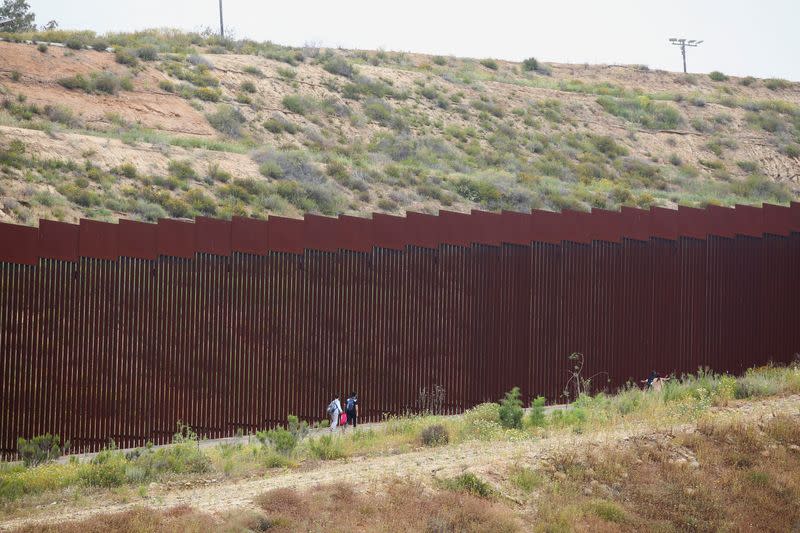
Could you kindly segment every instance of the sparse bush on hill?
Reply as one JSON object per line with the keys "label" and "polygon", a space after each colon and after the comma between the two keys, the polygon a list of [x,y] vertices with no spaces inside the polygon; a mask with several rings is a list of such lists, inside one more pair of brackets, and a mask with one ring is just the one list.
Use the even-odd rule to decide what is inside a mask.
{"label": "sparse bush on hill", "polygon": [[787,89],[791,87],[791,83],[786,80],[775,78],[771,78],[764,81],[764,86],[771,90],[775,91]]}
{"label": "sparse bush on hill", "polygon": [[708,74],[710,79],[717,82],[721,82],[728,81],[729,77],[723,73],[718,71],[712,71],[712,72]]}
{"label": "sparse bush on hill", "polygon": [[482,59],[480,62],[481,65],[491,70],[498,70],[498,64],[496,60],[489,58],[485,59]]}
{"label": "sparse bush on hill", "polygon": [[522,62],[522,66],[524,71],[535,71],[539,70],[539,62],[535,57],[531,57],[526,59]]}
{"label": "sparse bush on hill", "polygon": [[608,96],[599,96],[597,101],[604,110],[611,114],[650,129],[674,129],[681,125],[683,120],[679,112],[670,105],[656,102],[646,97],[632,98],[616,98]]}
{"label": "sparse bush on hill", "polygon": [[48,46],[46,43],[39,43],[37,46],[38,51],[42,53],[44,53],[48,52],[49,47]]}
{"label": "sparse bush on hill", "polygon": [[132,90],[133,86],[130,78],[121,78],[112,72],[104,71],[105,72],[93,73],[87,78],[80,74],[70,77],[58,79],[58,83],[62,86],[71,90],[81,90],[88,93],[95,93],[99,92],[109,94],[115,94],[120,90]]}
{"label": "sparse bush on hill", "polygon": [[242,133],[242,126],[245,120],[243,115],[235,108],[226,104],[219,105],[216,111],[205,116],[213,128],[230,137],[239,137]]}
{"label": "sparse bush on hill", "polygon": [[338,55],[334,55],[323,62],[322,65],[323,69],[332,74],[342,76],[346,78],[351,78],[356,74],[356,70],[352,64],[343,57]]}
{"label": "sparse bush on hill", "polygon": [[129,50],[121,48],[117,48],[114,52],[115,56],[115,61],[121,64],[133,67],[138,65],[138,60],[136,56]]}

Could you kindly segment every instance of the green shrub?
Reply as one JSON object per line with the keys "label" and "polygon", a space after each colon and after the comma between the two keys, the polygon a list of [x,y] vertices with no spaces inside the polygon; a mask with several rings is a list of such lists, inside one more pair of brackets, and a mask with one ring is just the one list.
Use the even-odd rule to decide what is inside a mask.
{"label": "green shrub", "polygon": [[656,102],[644,96],[635,98],[618,98],[607,96],[601,96],[596,100],[606,112],[650,129],[674,129],[681,125],[683,120],[679,112],[670,105]]}
{"label": "green shrub", "polygon": [[499,415],[501,424],[504,428],[511,429],[517,429],[522,427],[522,421],[523,413],[522,402],[520,398],[520,391],[519,387],[515,387],[506,393],[504,398],[500,402]]}
{"label": "green shrub", "polygon": [[257,90],[256,86],[252,81],[246,80],[247,81],[243,81],[240,85],[240,89],[245,92],[250,93],[255,93]]}
{"label": "green shrub", "polygon": [[538,396],[532,400],[528,420],[529,425],[536,427],[544,427],[546,424],[546,419],[544,409],[545,403],[546,401],[544,397]]}
{"label": "green shrub", "polygon": [[712,72],[708,74],[710,79],[717,82],[721,82],[728,81],[729,77],[723,73],[718,71],[712,71]]}
{"label": "green shrub", "polygon": [[434,64],[441,66],[443,66],[447,64],[447,60],[445,57],[441,56],[435,56],[432,60]]}
{"label": "green shrub", "polygon": [[356,70],[351,63],[341,56],[335,55],[325,61],[322,66],[324,70],[332,74],[342,76],[347,78],[351,78],[356,74]]}
{"label": "green shrub", "polygon": [[603,500],[598,500],[587,503],[587,510],[596,516],[608,522],[621,524],[627,522],[627,516],[624,510],[614,502]]}
{"label": "green shrub", "polygon": [[126,474],[127,462],[124,456],[121,452],[112,449],[102,451],[95,456],[81,473],[82,480],[87,486],[108,488],[123,485],[127,481]]}
{"label": "green shrub", "polygon": [[81,50],[84,46],[85,42],[81,40],[76,38],[69,38],[65,43],[66,47],[73,50]]}
{"label": "green shrub", "polygon": [[103,72],[92,79],[92,86],[95,91],[103,92],[109,94],[115,94],[121,89],[121,81],[114,73],[108,72]]}
{"label": "green shrub", "polygon": [[74,76],[62,78],[57,80],[60,85],[66,88],[71,90],[78,89],[88,92],[91,90],[91,83],[82,75],[79,74]]}
{"label": "green shrub", "polygon": [[42,53],[44,53],[48,52],[48,45],[45,43],[39,43],[37,47],[37,50]]}
{"label": "green shrub", "polygon": [[243,71],[248,74],[250,74],[259,77],[263,77],[264,75],[262,71],[258,68],[254,66],[250,65],[244,67]]}
{"label": "green shrub", "polygon": [[101,40],[96,40],[92,42],[91,47],[94,50],[100,52],[104,52],[109,48],[109,44],[107,41]]}
{"label": "green shrub", "polygon": [[308,447],[309,453],[312,457],[323,460],[335,460],[346,456],[341,440],[335,438],[331,435],[324,435],[317,438],[308,440]]}
{"label": "green shrub", "polygon": [[176,89],[175,84],[172,82],[168,80],[160,80],[158,84],[159,88],[167,92],[174,93]]}
{"label": "green shrub", "polygon": [[192,95],[197,98],[204,101],[213,102],[218,102],[221,98],[222,94],[220,90],[215,88],[207,87],[200,87],[193,90]]}
{"label": "green shrub", "polygon": [[787,89],[791,87],[791,83],[786,80],[774,78],[771,78],[764,81],[764,86],[773,91]]}
{"label": "green shrub", "polygon": [[496,60],[489,58],[485,59],[482,59],[480,62],[481,65],[491,70],[498,70],[498,64]]}
{"label": "green shrub", "polygon": [[205,194],[201,189],[193,188],[186,192],[183,199],[188,203],[195,212],[205,216],[214,216],[217,212],[217,208],[216,201],[211,197]]}
{"label": "green shrub", "polygon": [[288,456],[296,447],[298,440],[290,431],[282,427],[277,427],[267,431],[257,432],[256,436],[262,445],[271,447],[277,452]]}
{"label": "green shrub", "polygon": [[794,143],[790,143],[783,146],[781,150],[786,156],[793,158],[800,158],[800,144]]}
{"label": "green shrub", "polygon": [[276,69],[277,74],[283,79],[287,81],[295,80],[297,74],[295,69],[291,68],[286,68],[280,67]]}
{"label": "green shrub", "polygon": [[756,78],[755,78],[751,76],[748,76],[743,78],[739,81],[740,85],[746,86],[750,86],[757,82]]}
{"label": "green shrub", "polygon": [[152,46],[145,46],[136,50],[136,56],[140,59],[144,61],[154,61],[158,59],[158,52],[156,48]]}
{"label": "green shrub", "polygon": [[317,106],[315,99],[305,96],[296,94],[294,95],[286,95],[282,100],[282,104],[288,111],[305,116],[314,111]]}
{"label": "green shrub", "polygon": [[207,472],[211,470],[211,461],[202,451],[195,440],[189,439],[174,443],[170,446],[153,449],[148,447],[138,449],[128,453],[126,458],[128,463],[125,469],[126,477],[126,482],[135,483],[140,483],[152,480],[157,480],[168,474],[198,474]]}
{"label": "green shrub", "polygon": [[436,424],[425,427],[420,434],[420,440],[424,446],[437,446],[447,444],[449,441],[449,434],[446,427],[441,424]]}
{"label": "green shrub", "polygon": [[53,435],[47,434],[33,437],[29,441],[23,438],[19,438],[17,444],[17,450],[26,467],[34,466],[51,461],[60,457],[63,453],[64,449],[68,447],[68,443],[62,448],[60,444],[60,437],[57,435]]}
{"label": "green shrub", "polygon": [[522,63],[522,67],[524,71],[539,71],[539,64],[538,60],[534,57],[526,58]]}
{"label": "green shrub", "polygon": [[274,115],[263,123],[264,128],[273,133],[278,134],[284,132],[291,134],[295,134],[299,129],[296,125],[279,115]]}
{"label": "green shrub", "polygon": [[489,484],[474,474],[468,472],[453,478],[446,479],[441,482],[443,487],[449,490],[468,493],[483,498],[489,498],[493,496],[495,492]]}
{"label": "green shrub", "polygon": [[245,120],[243,115],[235,108],[229,105],[224,104],[219,106],[215,112],[205,115],[212,127],[224,134],[233,137],[239,137],[242,133],[242,126]]}
{"label": "green shrub", "polygon": [[514,485],[525,493],[530,493],[543,484],[544,480],[537,472],[529,468],[514,468],[510,474],[509,479],[513,485]]}
{"label": "green shrub", "polygon": [[121,48],[116,48],[114,52],[115,56],[115,62],[132,67],[138,65],[138,58],[129,50]]}
{"label": "green shrub", "polygon": [[197,174],[189,161],[183,161],[171,160],[168,164],[168,171],[173,175],[183,180],[197,179]]}

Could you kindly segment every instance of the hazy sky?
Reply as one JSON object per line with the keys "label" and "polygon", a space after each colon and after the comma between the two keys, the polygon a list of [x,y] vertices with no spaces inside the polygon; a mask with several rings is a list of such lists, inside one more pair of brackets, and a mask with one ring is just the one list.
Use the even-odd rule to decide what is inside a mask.
{"label": "hazy sky", "polygon": [[[493,1],[409,0],[388,2],[377,0],[314,0],[288,1],[224,0],[225,25],[238,36],[297,46],[309,42],[349,48],[398,50],[481,58],[486,57],[519,60],[532,56],[548,61],[583,63],[632,63],[676,71],[682,69],[679,49],[668,44],[668,37],[704,39],[706,43],[688,53],[689,72],[721,71],[732,74],[800,80],[800,29],[800,0],[676,0],[655,2],[648,0],[621,0]],[[62,28],[86,28],[100,32],[170,27],[194,30],[207,26],[218,27],[218,0],[28,0],[40,25],[55,18]]]}

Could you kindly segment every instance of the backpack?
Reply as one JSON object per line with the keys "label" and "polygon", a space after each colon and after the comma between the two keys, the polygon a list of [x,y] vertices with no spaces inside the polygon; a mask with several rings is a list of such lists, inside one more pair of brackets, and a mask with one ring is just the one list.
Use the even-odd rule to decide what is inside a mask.
{"label": "backpack", "polygon": [[356,402],[355,398],[351,397],[346,400],[346,410],[350,412],[354,411],[355,407],[355,402]]}
{"label": "backpack", "polygon": [[332,401],[329,405],[327,409],[328,414],[333,414],[336,410],[336,406],[335,401]]}

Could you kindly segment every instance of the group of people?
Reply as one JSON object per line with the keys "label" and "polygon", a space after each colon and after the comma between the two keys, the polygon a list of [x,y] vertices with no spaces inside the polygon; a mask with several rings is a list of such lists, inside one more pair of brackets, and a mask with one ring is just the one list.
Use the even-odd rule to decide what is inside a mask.
{"label": "group of people", "polygon": [[345,399],[344,410],[339,396],[336,396],[332,402],[328,405],[327,412],[330,418],[330,425],[331,431],[335,431],[336,427],[341,427],[344,432],[348,424],[357,427],[358,411],[358,396],[356,392],[351,392],[349,396]]}

